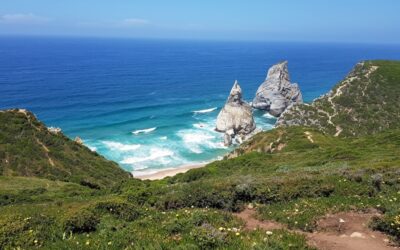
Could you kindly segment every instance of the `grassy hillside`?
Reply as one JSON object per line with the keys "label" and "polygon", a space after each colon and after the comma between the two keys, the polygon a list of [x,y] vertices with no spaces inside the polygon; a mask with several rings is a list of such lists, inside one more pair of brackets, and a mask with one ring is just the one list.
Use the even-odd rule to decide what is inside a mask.
{"label": "grassy hillside", "polygon": [[[306,126],[284,126],[256,135],[222,160],[211,163],[204,167],[158,181],[145,181],[124,178],[110,189],[95,189],[74,183],[60,181],[64,175],[55,175],[52,171],[61,171],[65,168],[76,170],[66,157],[55,157],[60,154],[73,155],[76,162],[106,161],[94,153],[61,135],[49,134],[42,125],[30,114],[16,111],[0,113],[3,121],[13,125],[0,130],[2,170],[7,176],[0,177],[0,249],[239,249],[313,249],[302,232],[314,232],[318,230],[318,220],[326,215],[344,211],[377,212],[382,214],[368,222],[370,227],[388,234],[394,244],[400,244],[400,128],[398,124],[398,109],[389,109],[398,105],[393,93],[383,91],[381,84],[386,84],[396,93],[400,93],[391,81],[396,82],[400,69],[396,62],[367,62],[356,67],[352,80],[341,82],[329,96],[328,102],[321,106],[318,101],[308,107],[327,110],[327,114],[335,114],[328,107],[333,102],[336,110],[342,110],[346,102],[338,101],[352,93],[355,107],[349,111],[360,123],[356,131],[350,118],[340,121],[341,113],[331,117],[332,125],[327,125],[319,115],[306,118],[315,120]],[[234,213],[249,206],[255,207],[259,219],[279,222],[288,228],[267,232],[261,229],[246,231],[245,224]],[[378,99],[383,100],[380,107],[382,114],[373,113],[364,102],[378,105]],[[83,168],[77,176],[93,176],[92,168]],[[375,96],[361,94],[374,85],[378,92]],[[362,74],[375,77],[373,82],[359,80]],[[365,89],[351,84],[357,79],[358,83],[367,84]],[[37,167],[34,173],[27,166],[30,161]],[[20,172],[29,177],[13,177]],[[379,117],[383,123],[379,128],[376,122]],[[372,66],[377,66],[372,73],[368,73]],[[57,166],[50,165],[49,156]],[[368,120],[377,126],[370,127]],[[365,111],[365,116],[356,116]],[[51,152],[56,149],[60,151],[56,154]]]}
{"label": "grassy hillside", "polygon": [[294,106],[283,113],[277,123],[283,126],[288,125],[302,125],[317,128],[327,133],[338,136],[352,136],[365,135],[378,132],[390,128],[397,128],[400,121],[400,104],[399,100],[400,86],[400,61],[366,61],[356,65],[352,71],[346,78],[333,88],[331,92],[314,101],[311,105],[307,104],[298,105]]}
{"label": "grassy hillside", "polygon": [[83,146],[69,139],[61,133],[50,133],[44,124],[37,120],[33,114],[24,110],[9,110],[0,112],[0,175],[7,176],[31,176],[42,177],[53,180],[57,180],[68,181],[90,186],[96,188],[112,185],[120,180],[129,178],[129,174],[121,169],[116,163],[107,160],[103,157]]}
{"label": "grassy hillside", "polygon": [[[373,208],[383,213],[383,217],[376,219],[371,226],[388,233],[399,240],[400,233],[398,219],[400,212],[400,149],[400,130],[390,130],[371,136],[356,138],[338,138],[304,127],[291,127],[261,133],[246,145],[247,149],[251,151],[272,141],[284,144],[280,149],[255,152],[245,152],[236,158],[214,162],[205,167],[159,181],[127,180],[108,192],[96,191],[79,185],[43,180],[21,182],[13,177],[2,178],[0,187],[3,197],[14,195],[14,202],[3,202],[0,208],[0,246],[4,248],[20,246],[27,248],[36,246],[51,249],[79,249],[82,245],[87,249],[187,249],[202,249],[206,248],[227,249],[308,249],[305,238],[301,235],[285,230],[273,231],[273,237],[266,237],[263,230],[245,231],[242,222],[232,215],[231,211],[239,211],[250,203],[257,207],[259,218],[278,221],[290,227],[306,231],[315,231],[317,219],[327,214],[342,211],[366,211]],[[23,197],[22,193],[32,198]],[[24,191],[20,193],[21,185]]]}

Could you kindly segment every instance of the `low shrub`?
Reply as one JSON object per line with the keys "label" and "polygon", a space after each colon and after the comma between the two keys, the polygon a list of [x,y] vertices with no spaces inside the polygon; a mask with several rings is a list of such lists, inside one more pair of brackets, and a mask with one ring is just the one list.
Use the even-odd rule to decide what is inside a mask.
{"label": "low shrub", "polygon": [[226,233],[221,232],[209,224],[204,224],[199,227],[194,228],[191,232],[190,234],[192,238],[198,245],[201,249],[209,249],[218,247],[226,243],[227,237]]}
{"label": "low shrub", "polygon": [[371,228],[385,233],[393,237],[394,241],[396,241],[399,245],[400,243],[400,212],[398,215],[394,216],[385,216],[381,218],[379,217],[375,217],[370,224]]}
{"label": "low shrub", "polygon": [[30,216],[24,217],[19,215],[17,216],[3,217],[0,221],[0,249],[13,249],[24,248],[29,249],[33,247],[40,247],[45,241],[49,240],[53,240],[57,239],[57,235],[54,230],[55,223],[54,222],[54,218],[47,216],[39,214],[35,214]]}
{"label": "low shrub", "polygon": [[95,209],[101,212],[105,212],[112,215],[117,218],[120,219],[128,221],[132,221],[138,218],[140,214],[140,213],[138,209],[135,205],[125,202],[121,201],[103,201],[105,202],[100,202],[95,205]]}
{"label": "low shrub", "polygon": [[65,219],[64,220],[64,229],[66,232],[81,233],[95,231],[97,225],[100,221],[99,217],[91,210],[87,208],[84,208],[67,215]]}

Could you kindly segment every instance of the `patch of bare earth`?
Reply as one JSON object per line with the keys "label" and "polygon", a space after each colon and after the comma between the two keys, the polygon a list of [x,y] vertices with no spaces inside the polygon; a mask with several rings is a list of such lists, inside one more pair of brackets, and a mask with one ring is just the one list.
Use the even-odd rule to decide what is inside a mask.
{"label": "patch of bare earth", "polygon": [[389,239],[382,233],[374,231],[368,228],[368,224],[372,217],[377,216],[381,216],[375,211],[366,213],[346,212],[330,215],[328,215],[317,223],[317,230],[312,233],[305,232],[298,230],[290,230],[284,225],[280,223],[272,221],[262,221],[255,218],[256,211],[248,208],[243,211],[234,215],[236,216],[244,221],[246,230],[254,230],[258,228],[266,230],[285,229],[289,231],[304,235],[308,240],[309,245],[318,249],[325,250],[381,250],[398,249],[397,247],[389,245]]}

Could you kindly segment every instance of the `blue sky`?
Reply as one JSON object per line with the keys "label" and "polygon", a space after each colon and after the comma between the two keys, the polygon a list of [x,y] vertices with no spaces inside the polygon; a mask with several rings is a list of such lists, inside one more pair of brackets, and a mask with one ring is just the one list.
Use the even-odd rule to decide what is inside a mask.
{"label": "blue sky", "polygon": [[246,40],[287,41],[363,42],[372,43],[400,43],[400,0],[279,0],[203,0],[199,1],[189,0],[70,0],[0,0],[0,35],[16,34],[23,35],[63,35],[86,36],[155,38]]}

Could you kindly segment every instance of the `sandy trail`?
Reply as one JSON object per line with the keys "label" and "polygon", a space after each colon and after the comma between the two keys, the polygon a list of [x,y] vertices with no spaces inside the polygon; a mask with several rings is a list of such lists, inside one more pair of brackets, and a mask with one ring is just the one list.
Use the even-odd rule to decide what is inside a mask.
{"label": "sandy trail", "polygon": [[256,211],[251,209],[246,209],[243,211],[234,215],[236,216],[244,221],[246,230],[253,230],[258,228],[266,230],[282,229],[286,229],[293,232],[305,235],[308,240],[309,245],[322,250],[382,250],[399,249],[389,245],[389,239],[383,234],[372,230],[368,228],[368,222],[375,216],[380,216],[376,212],[364,213],[348,212],[329,215],[319,221],[318,226],[316,231],[312,233],[305,232],[298,230],[287,229],[285,225],[272,221],[261,221],[255,218]]}

